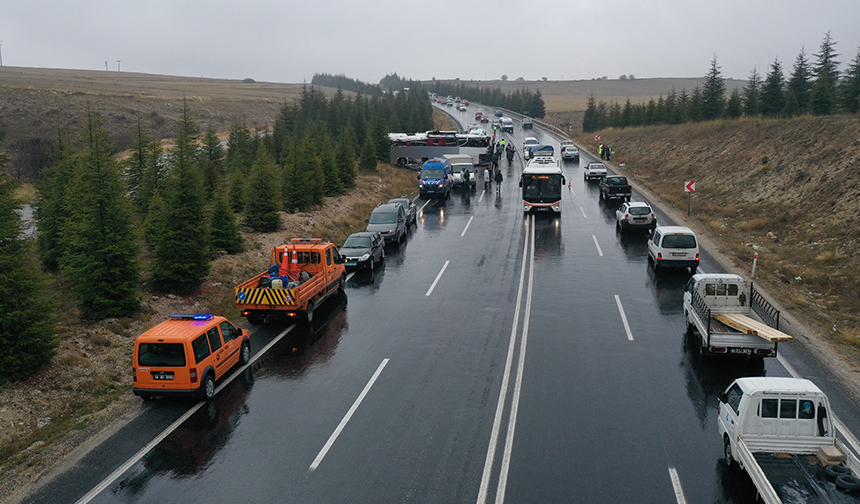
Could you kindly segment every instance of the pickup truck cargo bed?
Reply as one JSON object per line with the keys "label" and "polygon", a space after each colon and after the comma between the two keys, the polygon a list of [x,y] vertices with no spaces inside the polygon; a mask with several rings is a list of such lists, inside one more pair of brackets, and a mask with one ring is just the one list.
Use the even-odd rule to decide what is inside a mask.
{"label": "pickup truck cargo bed", "polygon": [[824,466],[820,463],[815,455],[794,455],[782,453],[777,454],[767,453],[754,453],[754,458],[765,474],[768,480],[784,504],[804,504],[808,503],[835,504],[860,504],[860,497],[846,493],[836,487],[835,483],[827,478]]}

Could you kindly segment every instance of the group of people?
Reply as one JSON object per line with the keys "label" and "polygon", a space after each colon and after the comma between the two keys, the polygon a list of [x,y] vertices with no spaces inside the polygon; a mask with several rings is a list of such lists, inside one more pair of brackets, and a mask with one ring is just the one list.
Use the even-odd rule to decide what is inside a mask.
{"label": "group of people", "polygon": [[611,156],[612,148],[607,144],[600,143],[598,149],[601,160],[605,160],[607,161],[611,160]]}
{"label": "group of people", "polygon": [[496,185],[496,192],[500,194],[501,188],[501,184],[503,180],[503,177],[501,173],[501,170],[496,167],[493,167],[493,176],[489,168],[485,168],[483,174],[485,189],[489,190],[492,182],[495,181]]}

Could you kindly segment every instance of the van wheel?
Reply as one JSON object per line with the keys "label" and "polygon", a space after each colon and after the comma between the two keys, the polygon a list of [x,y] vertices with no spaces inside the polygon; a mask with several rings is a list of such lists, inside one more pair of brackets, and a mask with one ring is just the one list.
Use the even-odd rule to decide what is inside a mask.
{"label": "van wheel", "polygon": [[307,308],[305,313],[304,320],[308,325],[312,324],[313,320],[313,317],[314,305],[313,301],[308,301]]}
{"label": "van wheel", "polygon": [[[692,335],[694,330],[694,326],[687,318],[686,325],[686,334],[688,335]],[[686,319],[687,315],[685,312],[685,317]]]}
{"label": "van wheel", "polygon": [[240,356],[240,365],[246,365],[250,360],[251,356],[250,347],[250,343],[245,342],[242,345]]}
{"label": "van wheel", "polygon": [[739,465],[735,460],[732,455],[731,446],[730,442],[727,436],[724,436],[724,452],[725,456],[726,464],[729,468],[734,470],[739,469]]}
{"label": "van wheel", "polygon": [[215,394],[215,381],[213,375],[209,372],[204,378],[200,388],[202,397],[207,400],[212,399]]}

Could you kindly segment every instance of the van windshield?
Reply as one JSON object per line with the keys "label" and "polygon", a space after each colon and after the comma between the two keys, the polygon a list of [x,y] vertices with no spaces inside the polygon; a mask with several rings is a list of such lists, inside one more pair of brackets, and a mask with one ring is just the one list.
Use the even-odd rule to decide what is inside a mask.
{"label": "van windshield", "polygon": [[444,170],[440,169],[423,169],[421,172],[421,179],[426,180],[430,179],[434,180],[443,178],[444,174]]}
{"label": "van windshield", "polygon": [[662,246],[665,248],[670,248],[691,249],[697,246],[695,237],[693,235],[683,234],[669,234],[664,237]]}
{"label": "van windshield", "polygon": [[167,367],[182,367],[186,366],[184,347],[181,343],[142,343],[139,345],[138,358],[138,366]]}
{"label": "van windshield", "polygon": [[369,220],[369,224],[389,224],[397,222],[397,214],[394,212],[372,212]]}

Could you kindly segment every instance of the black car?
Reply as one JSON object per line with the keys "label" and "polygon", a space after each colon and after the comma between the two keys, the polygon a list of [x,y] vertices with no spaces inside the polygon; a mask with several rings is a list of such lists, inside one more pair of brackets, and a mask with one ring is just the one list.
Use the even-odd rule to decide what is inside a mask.
{"label": "black car", "polygon": [[354,233],[348,237],[339,250],[340,254],[345,258],[345,265],[347,269],[372,268],[383,262],[385,255],[384,249],[385,243],[380,233],[376,232],[365,232]]}
{"label": "black car", "polygon": [[502,110],[497,109],[496,111],[495,109],[495,116],[502,117],[504,114]]}

